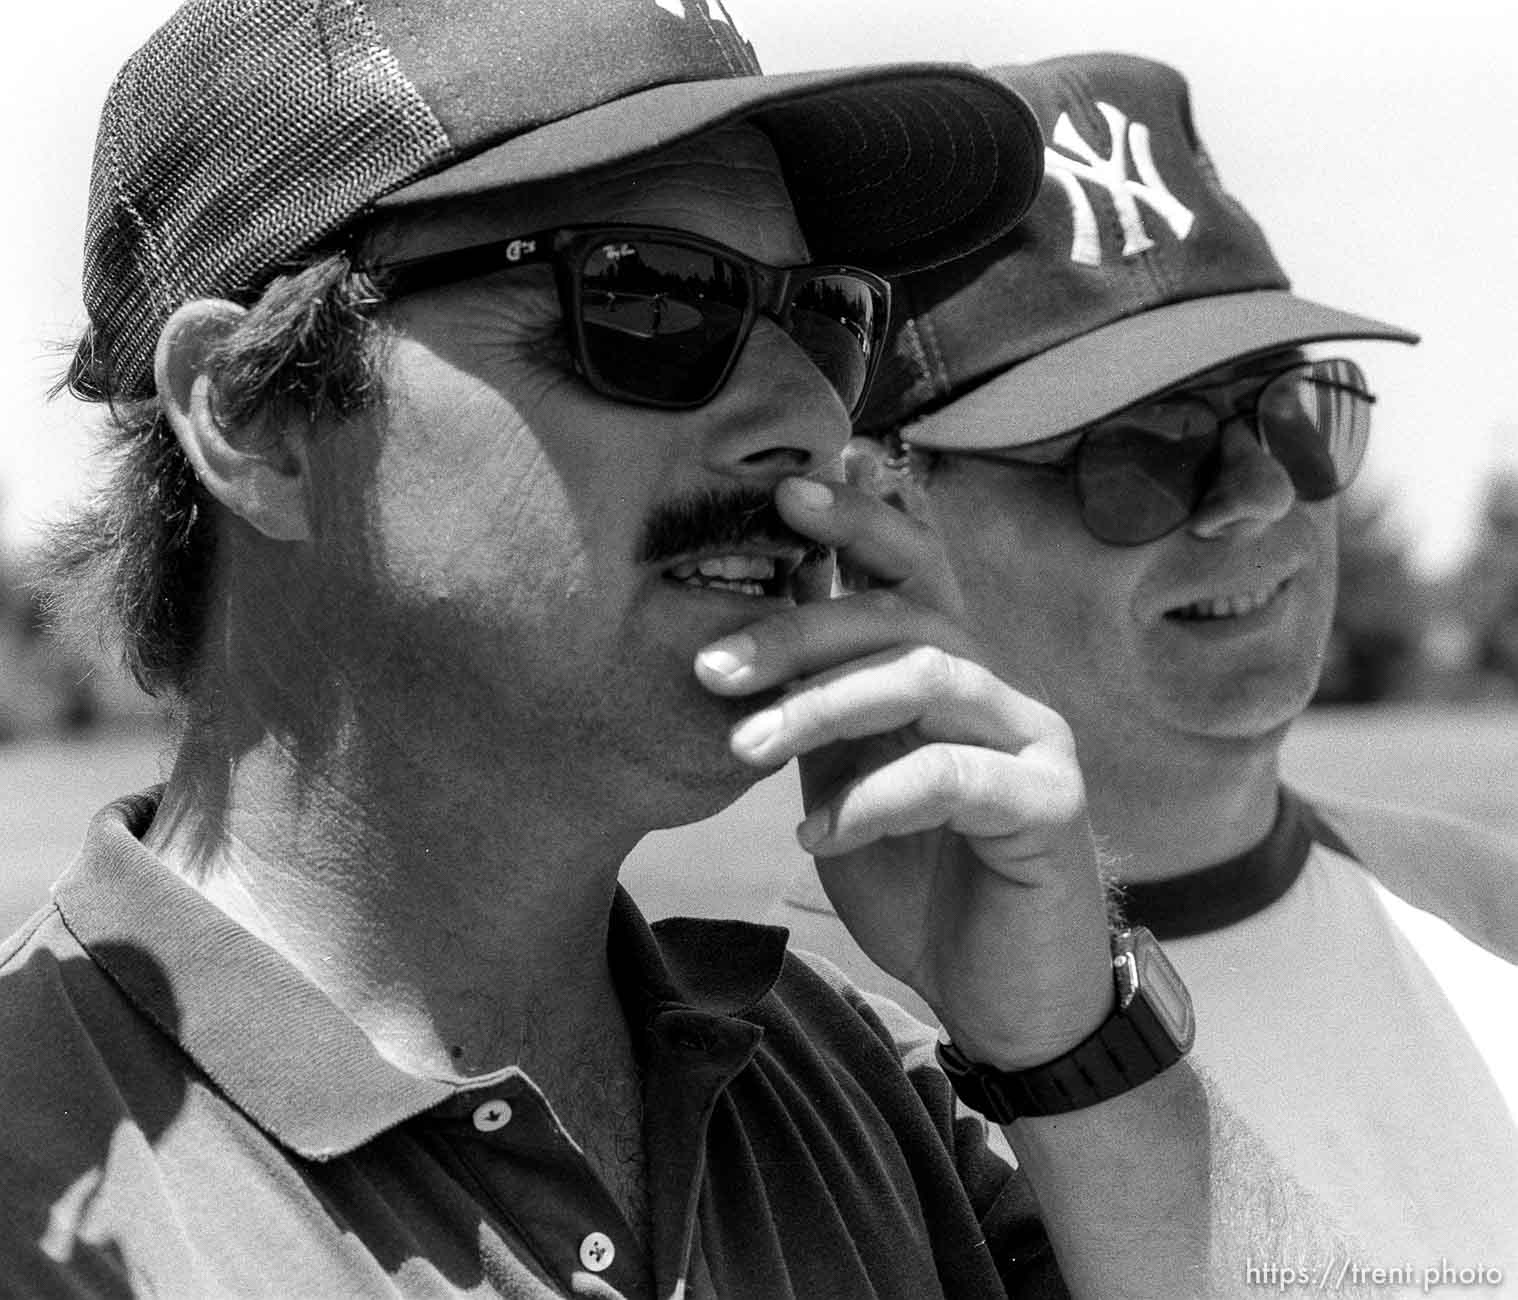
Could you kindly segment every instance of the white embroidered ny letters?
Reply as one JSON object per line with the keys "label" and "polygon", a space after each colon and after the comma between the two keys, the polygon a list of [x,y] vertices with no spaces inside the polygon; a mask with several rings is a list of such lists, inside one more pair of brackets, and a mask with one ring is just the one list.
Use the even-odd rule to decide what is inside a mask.
{"label": "white embroidered ny letters", "polygon": [[[1103,259],[1095,209],[1081,182],[1089,181],[1109,191],[1124,235],[1122,256],[1131,256],[1155,245],[1145,227],[1139,207],[1140,200],[1165,221],[1178,238],[1185,239],[1194,224],[1194,214],[1169,191],[1155,165],[1150,146],[1150,131],[1143,123],[1131,122],[1123,112],[1100,100],[1096,105],[1107,123],[1112,143],[1112,154],[1105,158],[1078,133],[1067,114],[1062,113],[1053,129],[1052,142],[1068,154],[1045,148],[1046,174],[1061,185],[1071,204],[1073,235],[1070,259],[1084,265],[1099,266]],[[1133,181],[1127,173],[1130,153],[1139,179]]]}

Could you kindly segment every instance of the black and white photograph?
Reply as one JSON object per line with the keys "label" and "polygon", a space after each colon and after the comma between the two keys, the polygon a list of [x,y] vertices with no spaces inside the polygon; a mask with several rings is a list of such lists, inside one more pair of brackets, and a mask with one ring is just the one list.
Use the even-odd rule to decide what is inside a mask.
{"label": "black and white photograph", "polygon": [[1273,1295],[1518,1297],[1518,179],[1512,18],[1500,0],[1283,0],[1270,6],[1080,0],[61,0],[19,15],[3,79],[9,284],[0,308],[0,944],[0,1300],[586,1296],[607,1300],[1232,1300]]}

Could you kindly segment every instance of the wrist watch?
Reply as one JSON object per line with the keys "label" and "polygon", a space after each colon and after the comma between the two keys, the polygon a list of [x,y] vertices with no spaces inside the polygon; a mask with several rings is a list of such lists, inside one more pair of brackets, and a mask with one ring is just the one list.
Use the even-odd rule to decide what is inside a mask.
{"label": "wrist watch", "polygon": [[1090,1106],[1128,1092],[1178,1062],[1192,1046],[1195,1024],[1189,993],[1152,934],[1142,926],[1114,932],[1111,941],[1117,1000],[1113,1013],[1088,1037],[1066,1053],[1043,1064],[1023,1070],[1003,1071],[972,1061],[941,1033],[937,1048],[937,1057],[957,1096],[972,1109],[1001,1125],[1021,1117],[1055,1115]]}

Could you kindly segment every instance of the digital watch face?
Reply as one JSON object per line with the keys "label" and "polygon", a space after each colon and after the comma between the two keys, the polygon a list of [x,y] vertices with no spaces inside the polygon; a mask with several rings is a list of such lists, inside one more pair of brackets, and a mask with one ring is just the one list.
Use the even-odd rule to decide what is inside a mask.
{"label": "digital watch face", "polygon": [[1190,1049],[1194,1037],[1195,1027],[1194,1012],[1188,995],[1178,975],[1151,934],[1142,931],[1135,934],[1133,956],[1139,988],[1144,991],[1152,1008],[1164,1022],[1172,1037],[1183,1052]]}

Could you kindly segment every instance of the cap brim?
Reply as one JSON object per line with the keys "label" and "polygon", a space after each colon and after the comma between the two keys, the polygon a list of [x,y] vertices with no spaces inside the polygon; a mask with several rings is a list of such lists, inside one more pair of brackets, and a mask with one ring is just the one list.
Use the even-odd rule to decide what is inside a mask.
{"label": "cap brim", "polygon": [[882,274],[895,275],[937,264],[976,249],[1014,225],[1034,199],[1042,175],[1043,147],[1035,116],[1016,92],[967,66],[948,64],[904,64],[855,69],[687,82],[657,87],[606,103],[510,139],[399,189],[374,204],[387,211],[565,179],[648,154],[729,122],[751,121],[773,140],[815,259],[855,262]]}
{"label": "cap brim", "polygon": [[1403,328],[1302,299],[1285,290],[1262,290],[1193,299],[1143,311],[1043,352],[993,377],[912,424],[910,440],[920,447],[947,450],[985,450],[1029,445],[1073,431],[1226,364],[1285,347],[1334,340],[1375,339],[1415,344],[1419,336]]}

